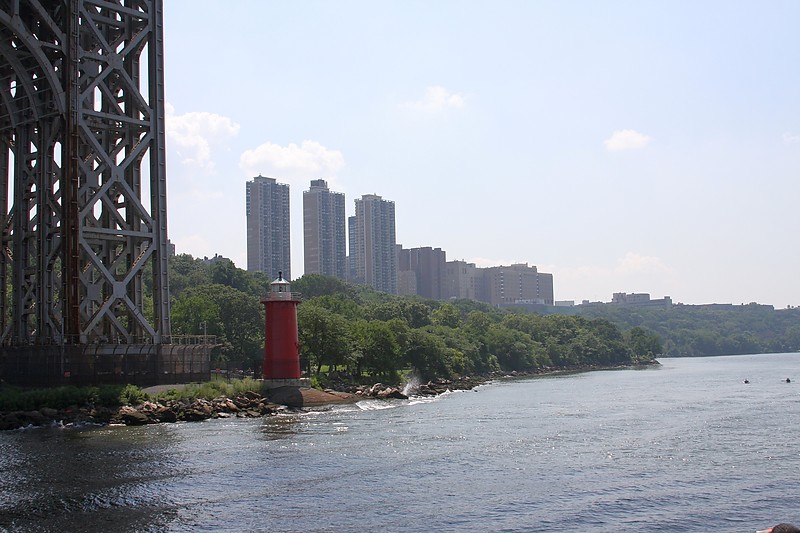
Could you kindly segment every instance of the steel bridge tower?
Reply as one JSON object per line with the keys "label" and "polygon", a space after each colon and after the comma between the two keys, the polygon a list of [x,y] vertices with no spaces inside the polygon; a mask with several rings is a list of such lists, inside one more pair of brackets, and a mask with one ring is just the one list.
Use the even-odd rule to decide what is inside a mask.
{"label": "steel bridge tower", "polygon": [[[0,250],[0,349],[6,354],[21,350],[30,355],[58,347],[63,358],[65,347],[76,358],[91,346],[94,354],[104,351],[97,346],[133,345],[157,347],[170,343],[165,153],[162,0],[0,0],[0,213],[2,217],[2,246]],[[139,352],[161,352],[140,347]]]}

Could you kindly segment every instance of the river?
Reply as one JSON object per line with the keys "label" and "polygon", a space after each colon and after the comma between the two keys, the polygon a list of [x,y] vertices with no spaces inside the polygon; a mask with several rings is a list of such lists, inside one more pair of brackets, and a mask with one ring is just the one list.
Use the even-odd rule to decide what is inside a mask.
{"label": "river", "polygon": [[750,532],[784,521],[800,522],[800,445],[800,353],[661,360],[661,366],[638,370],[620,370],[498,381],[470,391],[447,393],[433,399],[376,401],[260,419],[225,419],[138,427],[40,428],[0,433],[0,531],[611,531]]}

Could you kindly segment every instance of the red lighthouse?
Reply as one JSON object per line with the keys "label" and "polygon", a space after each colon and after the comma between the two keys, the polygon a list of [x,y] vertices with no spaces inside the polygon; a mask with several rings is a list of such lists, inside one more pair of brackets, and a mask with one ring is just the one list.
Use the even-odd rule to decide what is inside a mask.
{"label": "red lighthouse", "polygon": [[263,377],[277,385],[299,384],[300,374],[299,346],[296,308],[299,302],[299,294],[292,294],[289,282],[282,278],[280,271],[278,278],[270,284],[270,293],[261,301],[265,306],[265,350],[263,372]]}

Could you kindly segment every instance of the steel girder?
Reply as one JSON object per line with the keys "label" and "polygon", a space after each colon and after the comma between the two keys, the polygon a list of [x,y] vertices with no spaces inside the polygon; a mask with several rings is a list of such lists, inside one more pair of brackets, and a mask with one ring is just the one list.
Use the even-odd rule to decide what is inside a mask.
{"label": "steel girder", "polygon": [[2,218],[2,249],[0,253],[0,343],[7,346],[102,343],[168,343],[170,334],[168,287],[163,65],[162,0],[0,0],[0,180],[0,214]]}

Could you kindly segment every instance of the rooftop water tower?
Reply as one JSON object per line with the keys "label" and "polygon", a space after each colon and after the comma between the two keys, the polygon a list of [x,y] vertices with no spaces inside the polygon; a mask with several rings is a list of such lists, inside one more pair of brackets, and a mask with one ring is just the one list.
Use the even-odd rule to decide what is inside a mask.
{"label": "rooftop water tower", "polygon": [[282,272],[279,272],[278,278],[271,283],[269,292],[262,302],[265,306],[265,350],[263,370],[263,377],[268,387],[272,388],[284,386],[301,386],[297,313],[296,308],[300,301],[299,294],[292,294],[290,283],[282,277]]}

